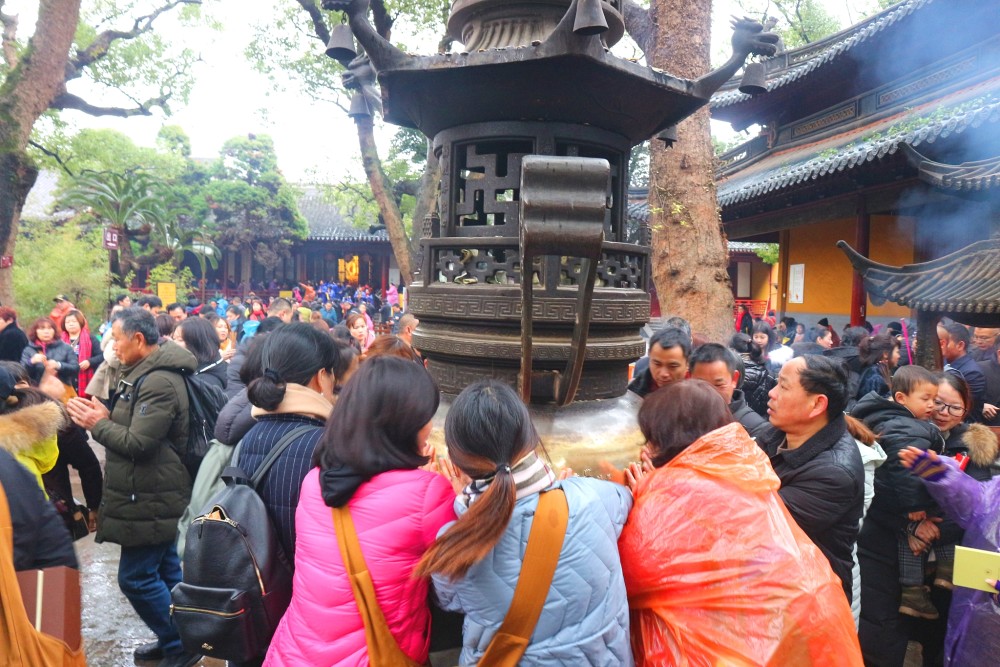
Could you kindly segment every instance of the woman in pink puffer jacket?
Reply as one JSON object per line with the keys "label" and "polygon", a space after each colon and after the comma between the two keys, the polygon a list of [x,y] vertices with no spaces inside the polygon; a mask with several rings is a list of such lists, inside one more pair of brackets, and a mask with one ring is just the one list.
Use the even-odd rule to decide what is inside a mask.
{"label": "woman in pink puffer jacket", "polygon": [[[281,621],[267,653],[265,666],[364,666],[369,664],[364,628],[341,557],[330,508],[348,505],[355,526],[364,558],[373,580],[376,595],[391,632],[403,652],[419,664],[427,661],[430,635],[430,613],[427,604],[429,580],[412,578],[413,570],[444,524],[455,520],[453,487],[441,476],[417,468],[425,464],[430,421],[438,406],[439,389],[422,366],[399,358],[377,357],[364,362],[342,392],[314,454],[315,468],[305,476],[296,513],[296,552],[292,602]],[[392,420],[383,419],[390,405]]]}

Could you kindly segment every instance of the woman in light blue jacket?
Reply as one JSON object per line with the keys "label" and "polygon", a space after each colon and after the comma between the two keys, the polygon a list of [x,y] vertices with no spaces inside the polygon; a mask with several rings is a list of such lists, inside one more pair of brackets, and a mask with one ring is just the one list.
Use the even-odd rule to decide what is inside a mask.
{"label": "woman in light blue jacket", "polygon": [[625,487],[596,479],[574,477],[560,482],[537,453],[541,443],[524,405],[509,386],[492,380],[469,385],[456,399],[446,418],[445,436],[451,461],[470,480],[454,506],[459,520],[445,527],[417,569],[418,576],[430,574],[443,609],[465,613],[460,666],[477,665],[509,610],[541,490],[562,487],[569,510],[568,526],[551,586],[530,642],[519,665],[632,666],[629,636],[629,613],[617,542],[632,505],[631,494]]}

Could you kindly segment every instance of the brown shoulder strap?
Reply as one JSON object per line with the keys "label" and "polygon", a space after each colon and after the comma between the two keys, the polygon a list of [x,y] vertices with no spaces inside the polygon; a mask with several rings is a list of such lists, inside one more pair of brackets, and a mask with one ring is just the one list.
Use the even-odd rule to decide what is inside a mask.
{"label": "brown shoulder strap", "polygon": [[560,488],[541,493],[530,532],[520,574],[510,607],[502,624],[478,663],[479,667],[516,667],[527,646],[536,626],[549,591],[564,540],[568,521],[568,507],[564,491]]}
{"label": "brown shoulder strap", "polygon": [[402,651],[392,634],[377,600],[372,579],[365,562],[356,531],[347,505],[332,509],[333,522],[341,555],[363,623],[368,650],[369,664],[373,667],[420,667],[419,663],[415,662]]}

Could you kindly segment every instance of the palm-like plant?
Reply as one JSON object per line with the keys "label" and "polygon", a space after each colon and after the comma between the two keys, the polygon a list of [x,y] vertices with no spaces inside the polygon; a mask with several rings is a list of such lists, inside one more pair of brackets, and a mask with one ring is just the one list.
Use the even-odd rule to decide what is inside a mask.
{"label": "palm-like plant", "polygon": [[[73,187],[63,199],[64,203],[79,210],[86,210],[102,223],[115,229],[119,235],[119,249],[110,253],[111,271],[122,283],[128,272],[159,264],[170,259],[175,252],[171,240],[176,234],[176,219],[166,207],[166,189],[163,183],[150,174],[140,171],[128,171],[121,173],[87,171],[77,177]],[[131,242],[148,237],[146,251],[137,256]]]}

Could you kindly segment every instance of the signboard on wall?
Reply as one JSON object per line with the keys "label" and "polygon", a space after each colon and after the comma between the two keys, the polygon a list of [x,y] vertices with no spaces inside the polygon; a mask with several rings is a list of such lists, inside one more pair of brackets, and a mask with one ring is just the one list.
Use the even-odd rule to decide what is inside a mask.
{"label": "signboard on wall", "polygon": [[103,248],[107,250],[119,250],[119,234],[117,230],[109,227],[104,229],[103,236]]}
{"label": "signboard on wall", "polygon": [[751,297],[751,264],[748,262],[737,262],[737,273],[736,298],[746,299]]}
{"label": "signboard on wall", "polygon": [[803,303],[804,289],[804,264],[793,264],[789,266],[789,291],[788,302],[800,304]]}
{"label": "signboard on wall", "polygon": [[170,304],[177,302],[177,293],[176,284],[171,282],[160,282],[156,284],[157,291],[157,295],[162,301],[165,307]]}

